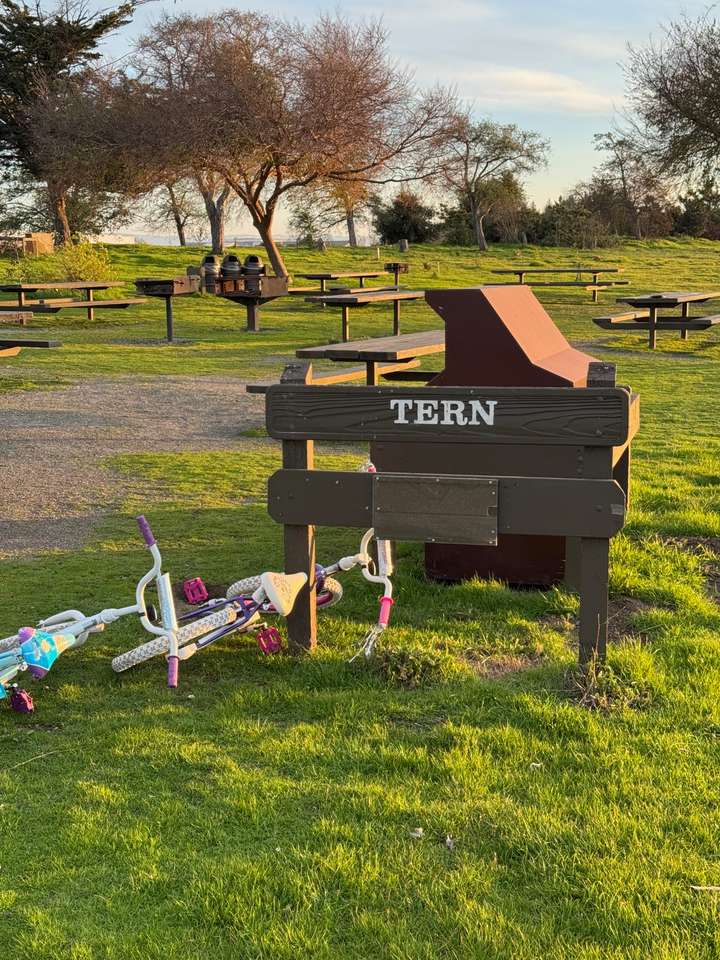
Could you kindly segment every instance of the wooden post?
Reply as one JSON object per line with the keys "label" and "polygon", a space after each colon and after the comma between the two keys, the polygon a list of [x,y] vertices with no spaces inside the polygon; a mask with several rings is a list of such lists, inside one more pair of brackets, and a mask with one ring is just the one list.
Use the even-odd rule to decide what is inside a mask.
{"label": "wooden post", "polygon": [[172,296],[169,295],[165,297],[166,315],[166,325],[167,341],[172,344],[174,337],[174,322],[173,311]]}
{"label": "wooden post", "polygon": [[348,342],[350,338],[349,317],[349,308],[347,304],[342,304],[341,308],[342,342]]}
{"label": "wooden post", "polygon": [[649,311],[649,349],[655,349],[656,347],[657,310],[657,306],[650,306]]}
{"label": "wooden post", "polygon": [[[315,531],[312,525],[284,525],[284,538],[285,573],[305,572],[309,581],[298,596],[291,614],[287,617],[288,639],[291,652],[314,651],[317,641],[315,559]],[[312,440],[306,441],[282,440],[283,467],[287,469],[314,469],[314,444]],[[284,384],[312,384],[312,364],[305,362],[297,362],[287,365],[279,381]]]}
{"label": "wooden post", "polygon": [[586,664],[595,659],[603,660],[606,656],[609,576],[609,540],[597,538],[582,538],[580,542],[580,605],[579,654],[580,664]]}
{"label": "wooden post", "polygon": [[396,336],[400,334],[400,301],[396,299],[393,303],[393,335]]}
{"label": "wooden post", "polygon": [[247,323],[246,330],[249,332],[257,332],[259,329],[259,309],[257,301],[253,300],[248,300],[246,305],[247,309]]}
{"label": "wooden post", "polygon": [[[690,303],[683,303],[681,306],[681,319],[687,319],[689,315],[689,311]],[[688,340],[688,332],[687,328],[681,331],[681,340]]]}
{"label": "wooden post", "polygon": [[[92,307],[88,307],[87,313],[88,321],[93,322],[94,318],[94,311]],[[85,291],[87,295],[87,298],[91,303],[94,299],[93,295],[93,291],[90,287]]]}

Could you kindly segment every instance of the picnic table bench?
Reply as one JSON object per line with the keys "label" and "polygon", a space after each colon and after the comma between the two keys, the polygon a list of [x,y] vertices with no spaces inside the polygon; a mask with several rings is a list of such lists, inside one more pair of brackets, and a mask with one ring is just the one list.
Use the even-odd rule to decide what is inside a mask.
{"label": "picnic table bench", "polygon": [[[518,268],[494,269],[493,274],[513,275],[517,277],[517,283],[522,284],[526,283],[533,287],[581,287],[592,292],[592,302],[598,302],[598,291],[614,286],[628,284],[629,280],[618,280],[600,279],[601,274],[617,274],[623,270],[618,267],[585,267],[563,268],[543,268],[522,267]],[[525,277],[529,274],[573,274],[578,278],[574,281],[556,280],[545,281],[541,280],[534,280],[526,281]],[[581,279],[581,274],[588,274],[592,277],[591,281]]]}
{"label": "picnic table bench", "polygon": [[388,302],[393,304],[393,335],[398,335],[400,331],[400,303],[405,300],[415,300],[424,299],[424,291],[403,290],[395,288],[381,288],[362,292],[320,295],[305,298],[307,302],[319,303],[325,306],[335,306],[341,309],[342,342],[348,342],[350,333],[349,316],[349,310],[365,307],[371,304]]}
{"label": "picnic table bench", "polygon": [[310,288],[291,288],[288,292],[295,293],[305,292],[308,289],[312,292],[327,293],[326,286],[328,281],[352,279],[357,279],[359,283],[359,287],[364,289],[364,283],[365,279],[375,279],[384,276],[387,271],[358,272],[316,272],[297,274],[300,279],[319,281],[319,287]]}
{"label": "picnic table bench", "polygon": [[[35,313],[56,313],[63,309],[86,309],[89,322],[94,320],[94,309],[123,309],[130,306],[145,303],[144,299],[94,300],[94,292],[123,286],[123,281],[54,281],[45,283],[16,283],[0,285],[0,292],[15,293],[17,302],[13,305],[0,302],[0,310],[4,311],[21,309],[31,304]],[[46,290],[54,291],[73,290],[84,292],[85,299],[62,298],[40,299],[30,301],[26,300],[26,294],[40,292]]]}
{"label": "picnic table bench", "polygon": [[[298,359],[327,360],[337,363],[360,362],[360,366],[311,375],[314,385],[329,385],[364,380],[367,385],[377,385],[378,379],[426,381],[436,375],[436,371],[415,371],[420,364],[419,357],[443,352],[445,348],[445,331],[441,329],[430,331],[301,348],[295,352]],[[250,384],[246,389],[250,393],[266,393],[271,383]]]}
{"label": "picnic table bench", "polygon": [[56,348],[62,346],[61,342],[56,340],[18,339],[1,338],[0,341],[0,356],[4,357],[15,356],[24,348],[37,348],[41,349]]}
{"label": "picnic table bench", "polygon": [[[720,292],[676,292],[672,291],[620,298],[616,302],[635,307],[635,310],[616,315],[594,318],[593,322],[604,329],[617,330],[648,330],[648,347],[655,350],[658,330],[671,331],[679,331],[682,339],[687,340],[689,331],[708,329],[720,323],[720,316],[705,316],[691,317],[689,311],[692,303],[703,303],[720,297]],[[658,316],[658,310],[675,309],[680,308],[680,315]]]}

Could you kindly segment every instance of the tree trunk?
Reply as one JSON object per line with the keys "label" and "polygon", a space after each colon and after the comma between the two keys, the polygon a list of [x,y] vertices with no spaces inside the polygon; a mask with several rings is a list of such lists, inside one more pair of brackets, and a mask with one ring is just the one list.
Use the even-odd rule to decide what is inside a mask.
{"label": "tree trunk", "polygon": [[186,247],[185,222],[172,185],[168,183],[167,188],[170,200],[170,206],[178,237],[180,247]]}
{"label": "tree trunk", "polygon": [[273,215],[271,213],[261,218],[253,217],[254,224],[259,233],[266,252],[274,271],[277,276],[288,277],[289,274],[280,250],[275,241],[272,230],[272,223]]}
{"label": "tree trunk", "polygon": [[70,226],[67,214],[66,193],[65,189],[48,184],[48,192],[52,211],[54,232],[56,240],[59,244],[68,245],[72,243],[72,238]]}
{"label": "tree trunk", "polygon": [[353,208],[348,208],[346,211],[346,220],[350,247],[358,247],[355,221],[355,217]]}
{"label": "tree trunk", "polygon": [[484,231],[483,222],[484,216],[479,213],[475,200],[471,195],[469,199],[470,212],[471,216],[476,244],[481,251],[487,251],[488,247]]}
{"label": "tree trunk", "polygon": [[225,205],[231,190],[226,184],[216,199],[213,190],[197,175],[196,181],[204,202],[210,226],[212,250],[212,254],[222,254],[225,246]]}

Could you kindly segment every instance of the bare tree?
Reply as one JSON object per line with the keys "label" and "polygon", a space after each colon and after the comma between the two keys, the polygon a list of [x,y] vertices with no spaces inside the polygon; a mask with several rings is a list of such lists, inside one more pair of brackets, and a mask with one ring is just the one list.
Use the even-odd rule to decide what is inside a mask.
{"label": "bare tree", "polygon": [[631,137],[620,133],[609,132],[594,136],[596,148],[605,152],[606,157],[596,171],[593,179],[606,186],[608,197],[615,195],[620,198],[630,230],[636,239],[642,239],[658,209],[669,206],[671,182],[658,171],[657,166],[648,162]]}
{"label": "bare tree", "polygon": [[170,181],[154,191],[149,198],[149,208],[145,219],[149,226],[172,223],[176,231],[180,246],[186,246],[188,229],[194,225],[198,225],[203,218],[204,212],[200,205],[200,199],[193,181]]}
{"label": "bare tree", "polygon": [[248,210],[277,274],[288,274],[273,232],[278,205],[286,195],[316,183],[384,182],[416,176],[419,159],[436,137],[453,103],[451,95],[440,89],[421,95],[408,74],[395,66],[387,57],[385,32],[377,22],[353,25],[341,17],[323,17],[309,27],[227,9],[213,18],[164,18],[140,44],[137,65],[140,78],[152,86],[174,133],[176,157],[203,169],[215,171],[228,184]]}
{"label": "bare tree", "polygon": [[626,75],[630,107],[633,112],[630,134],[648,162],[659,166],[664,172],[684,177],[691,173],[700,174],[717,168],[720,155],[720,23],[708,13],[694,20],[685,16],[667,26],[662,39],[641,48],[630,47]]}
{"label": "bare tree", "polygon": [[513,124],[501,124],[488,119],[475,121],[467,109],[455,114],[437,139],[438,172],[434,181],[453,192],[469,209],[476,242],[481,251],[488,249],[483,222],[503,194],[493,187],[500,182],[503,174],[521,175],[533,172],[546,163],[548,143],[535,132],[522,130]]}

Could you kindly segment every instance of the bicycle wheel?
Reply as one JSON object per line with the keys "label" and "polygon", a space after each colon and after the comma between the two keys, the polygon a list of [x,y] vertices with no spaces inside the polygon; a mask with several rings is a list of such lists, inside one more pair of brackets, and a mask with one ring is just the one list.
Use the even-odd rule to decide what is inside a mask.
{"label": "bicycle wheel", "polygon": [[[178,647],[181,648],[194,639],[221,627],[234,623],[237,619],[237,612],[233,607],[229,606],[185,626],[178,631]],[[114,671],[119,673],[159,655],[167,653],[169,649],[168,638],[159,636],[136,648],[114,658],[111,662],[111,666]]]}

